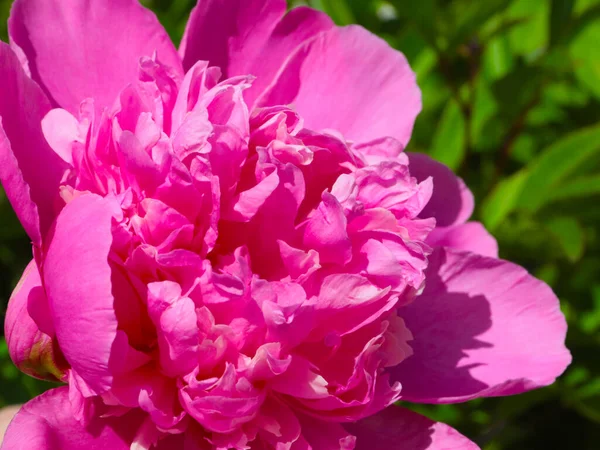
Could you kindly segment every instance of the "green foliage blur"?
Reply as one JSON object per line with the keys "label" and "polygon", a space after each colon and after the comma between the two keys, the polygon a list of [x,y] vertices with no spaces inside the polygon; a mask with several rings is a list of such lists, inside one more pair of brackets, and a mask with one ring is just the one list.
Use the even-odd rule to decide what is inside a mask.
{"label": "green foliage blur", "polygon": [[[600,56],[600,0],[314,0],[305,2],[330,14],[339,25],[358,23],[376,33],[405,54],[417,74],[424,104],[408,150],[428,153],[449,166],[465,179],[478,201],[475,219],[482,221],[499,241],[502,257],[522,265],[552,286],[559,296],[570,327],[568,342],[575,362],[554,386],[515,397],[479,400],[460,405],[420,406],[413,408],[437,420],[445,421],[476,441],[486,450],[517,449],[597,449],[600,441]],[[31,256],[30,245],[4,195],[0,192],[0,307],[3,311],[12,289]],[[23,401],[49,387],[45,384],[20,374],[9,360],[4,340],[0,344],[0,405]],[[147,0],[141,2],[155,10],[175,41],[180,40],[193,0]],[[6,41],[6,21],[11,0],[0,0],[0,37]]]}

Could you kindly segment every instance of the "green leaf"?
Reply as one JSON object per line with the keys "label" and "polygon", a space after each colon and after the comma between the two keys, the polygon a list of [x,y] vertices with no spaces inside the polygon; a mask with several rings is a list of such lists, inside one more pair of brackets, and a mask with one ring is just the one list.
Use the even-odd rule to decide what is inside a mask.
{"label": "green leaf", "polygon": [[460,166],[465,156],[466,146],[465,131],[465,120],[459,106],[454,100],[450,100],[443,111],[441,119],[433,138],[430,156],[455,170]]}
{"label": "green leaf", "polygon": [[[434,111],[438,111],[447,104],[451,95],[444,81],[438,73],[434,73],[424,78],[424,80],[418,83],[422,91],[423,101],[423,106],[425,113],[423,116],[428,113]],[[430,125],[431,121],[430,119],[426,125],[426,141],[428,145],[431,141],[432,130]],[[420,126],[423,124],[416,123]]]}
{"label": "green leaf", "polygon": [[591,91],[596,97],[600,98],[600,60],[598,57],[598,36],[600,36],[600,22],[596,22],[588,26],[580,32],[576,39],[574,39],[570,47],[570,54],[577,79]]}
{"label": "green leaf", "polygon": [[550,285],[554,285],[557,281],[560,274],[559,269],[556,264],[551,263],[547,263],[535,271],[535,277],[545,282]]}
{"label": "green leaf", "polygon": [[470,1],[456,4],[461,7],[457,14],[459,18],[452,33],[452,36],[447,49],[449,51],[455,50],[459,45],[464,44],[481,29],[482,26],[497,13],[506,8],[506,0],[496,0],[474,1]]}
{"label": "green leaf", "polygon": [[524,24],[529,21],[529,17],[524,17],[509,19],[503,18],[496,23],[493,23],[493,26],[487,28],[482,31],[479,37],[484,44],[487,43],[497,37],[503,35],[514,27],[519,25]]}
{"label": "green leaf", "polygon": [[494,97],[490,87],[484,77],[479,77],[475,85],[474,92],[474,98],[472,106],[471,129],[470,128],[471,140],[477,147],[490,137],[484,131],[486,123],[497,113],[498,107],[497,101]]}
{"label": "green leaf", "polygon": [[511,4],[507,11],[508,20],[522,19],[527,18],[526,22],[511,29],[509,33],[510,42],[514,53],[530,58],[534,58],[545,50],[547,46],[548,42],[549,29],[548,25],[549,3],[547,0],[514,0]]}
{"label": "green leaf", "polygon": [[9,15],[10,7],[13,1],[7,0],[0,0],[0,40],[7,42],[8,40],[7,26],[7,22]]}
{"label": "green leaf", "polygon": [[575,3],[575,0],[552,0],[551,4],[550,19],[550,44],[555,45],[561,38],[564,32],[567,28],[569,24]]}
{"label": "green leaf", "polygon": [[347,25],[355,23],[357,22],[350,8],[345,0],[313,0],[309,2],[314,8],[322,10],[332,18],[337,25]]}
{"label": "green leaf", "polygon": [[600,285],[596,285],[592,288],[593,308],[589,311],[583,312],[579,320],[579,324],[581,329],[584,333],[591,334],[595,333],[600,327]]}
{"label": "green leaf", "polygon": [[573,82],[562,81],[564,82],[557,82],[548,84],[545,88],[545,95],[549,100],[558,105],[574,108],[582,108],[586,106],[590,99],[589,93],[580,85]]}
{"label": "green leaf", "polygon": [[568,371],[563,378],[565,385],[571,388],[581,384],[588,380],[590,376],[590,372],[587,368],[580,366],[574,366],[576,367],[571,366]]}
{"label": "green leaf", "polygon": [[438,40],[442,37],[439,31],[441,18],[439,14],[442,8],[438,4],[438,0],[392,0],[391,2],[400,16],[410,21],[411,24],[415,26],[419,33],[435,48]]}
{"label": "green leaf", "polygon": [[578,400],[574,401],[574,406],[577,411],[583,416],[589,420],[600,424],[600,396],[595,398]]}
{"label": "green leaf", "polygon": [[553,196],[554,192],[561,189],[561,183],[578,170],[594,156],[599,154],[600,146],[600,126],[593,126],[569,134],[543,151],[540,156],[529,166],[529,175],[522,189],[518,202],[518,206],[526,210],[535,211],[542,207]]}
{"label": "green leaf", "polygon": [[516,417],[524,413],[537,405],[546,401],[557,394],[557,390],[551,387],[532,391],[521,395],[502,398],[499,402],[496,412],[498,416],[506,419]]}
{"label": "green leaf", "polygon": [[572,217],[557,217],[548,222],[546,225],[554,235],[568,259],[572,262],[577,262],[583,254],[584,250],[584,240],[585,242],[584,232],[577,220]]}
{"label": "green leaf", "polygon": [[483,72],[487,80],[492,81],[498,80],[506,76],[515,64],[515,59],[510,47],[509,40],[504,36],[500,36],[491,40],[485,48],[483,53],[482,60]]}
{"label": "green leaf", "polygon": [[568,43],[577,37],[581,31],[585,29],[588,25],[600,18],[600,4],[597,4],[590,7],[584,11],[571,22],[566,30],[563,34],[562,42]]}
{"label": "green leaf", "polygon": [[524,184],[527,179],[528,173],[525,171],[520,171],[512,176],[501,181],[484,201],[482,207],[482,220],[486,227],[491,231],[497,228],[502,222],[514,209]]}
{"label": "green leaf", "polygon": [[424,77],[428,75],[430,72],[436,68],[437,60],[437,56],[435,52],[430,48],[425,48],[414,58],[414,62],[412,64],[412,68],[415,73],[417,77],[418,82],[422,81]]}
{"label": "green leaf", "polygon": [[492,92],[499,106],[499,113],[506,126],[515,122],[532,103],[534,103],[538,95],[539,87],[542,81],[543,73],[537,68],[519,61],[510,68],[506,76],[496,81],[492,85]]}
{"label": "green leaf", "polygon": [[584,176],[565,183],[551,193],[551,201],[585,197],[596,195],[600,195],[600,175],[592,175],[590,176]]}

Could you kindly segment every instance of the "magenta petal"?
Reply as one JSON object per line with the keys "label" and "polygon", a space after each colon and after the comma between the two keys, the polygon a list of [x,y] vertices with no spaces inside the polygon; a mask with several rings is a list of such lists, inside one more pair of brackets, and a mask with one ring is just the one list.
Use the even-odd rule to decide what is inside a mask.
{"label": "magenta petal", "polygon": [[485,228],[480,222],[468,222],[463,224],[447,227],[436,228],[429,234],[426,240],[427,244],[433,247],[441,246],[448,247],[458,250],[466,251],[494,258],[498,258],[498,245],[495,239]]}
{"label": "magenta petal", "polygon": [[166,375],[171,376],[184,375],[192,371],[196,364],[195,358],[198,351],[198,341],[199,331],[195,314],[195,305],[191,299],[181,296],[181,288],[175,283],[166,281],[148,285],[148,306],[149,314],[156,326],[158,343],[160,352],[160,360],[162,369]]}
{"label": "magenta petal", "polygon": [[97,110],[111,106],[120,91],[129,83],[138,78],[140,57],[151,57],[156,50],[159,61],[177,70],[182,76],[181,64],[177,53],[167,34],[152,12],[142,7],[137,0],[15,0],[9,22],[9,31],[11,38],[24,52],[27,57],[33,79],[41,84],[50,98],[59,106],[77,115],[80,102],[87,98],[94,98]]}
{"label": "magenta petal", "polygon": [[113,239],[112,228],[114,205],[110,200],[90,194],[76,198],[65,207],[57,219],[55,231],[46,254],[43,276],[58,341],[66,359],[93,391],[100,394],[110,387],[112,376],[109,366],[111,351],[117,332],[117,323],[111,281],[111,271],[108,258]]}
{"label": "magenta petal", "polygon": [[47,144],[42,133],[41,122],[46,113],[50,110],[50,103],[37,84],[25,74],[17,57],[7,44],[0,42],[0,81],[2,79],[0,97],[0,180],[17,215],[34,244],[39,245],[43,236],[49,228],[54,218],[54,206],[60,180],[67,166],[62,160]]}
{"label": "magenta petal", "polygon": [[347,225],[347,220],[342,207],[336,198],[328,192],[324,192],[322,196],[322,201],[314,212],[313,216],[308,219],[304,234],[304,244],[307,248],[316,250],[319,254],[321,263],[333,263],[342,265],[348,263],[352,257],[352,245],[346,229]]}
{"label": "magenta petal", "polygon": [[105,449],[118,450],[129,450],[140,424],[141,415],[132,413],[119,417],[105,419],[95,418],[85,427],[77,421],[72,413],[71,405],[68,394],[68,387],[61,387],[49,391],[31,400],[21,408],[12,421],[7,430],[2,447],[3,450],[82,450],[101,450]]}
{"label": "magenta petal", "polygon": [[286,2],[282,0],[201,0],[192,11],[180,49],[185,69],[189,69],[199,60],[209,61],[210,65],[220,67],[226,77],[249,74],[257,77],[249,91],[244,96],[250,106],[271,82],[287,58],[301,44],[318,33],[333,27],[333,22],[326,14],[306,7],[295,8],[286,14]]}
{"label": "magenta petal", "polygon": [[430,257],[425,291],[414,302],[400,309],[399,313],[414,336],[410,344],[415,354],[390,370],[394,381],[401,381],[403,400],[430,403],[447,403],[464,401],[483,396],[511,395],[551,384],[565,369],[571,361],[571,356],[564,343],[567,326],[557,298],[547,285],[531,276],[523,268],[508,262],[446,248],[437,248]]}
{"label": "magenta petal", "polygon": [[449,168],[426,155],[417,153],[408,153],[410,164],[410,173],[420,182],[432,176],[434,187],[432,197],[418,217],[424,218],[435,217],[437,227],[445,227],[466,222],[474,211],[474,199],[472,194],[461,179],[454,174]]}
{"label": "magenta petal", "polygon": [[249,91],[245,94],[245,98],[249,105],[253,106],[255,101],[271,83],[289,56],[293,53],[295,49],[310,38],[335,26],[333,22],[325,13],[306,7],[301,6],[291,9],[281,20],[274,29],[259,55],[252,60],[241,58],[237,59],[244,64],[234,66],[235,74],[249,73],[257,77]]}
{"label": "magenta petal", "polygon": [[183,56],[184,69],[188,70],[199,60],[209,61],[210,65],[220,67],[223,73],[230,77],[229,65],[237,63],[238,57],[247,58],[267,41],[270,34],[286,10],[287,6],[285,0],[199,0],[191,13],[181,45],[180,52]]}
{"label": "magenta petal", "polygon": [[242,221],[243,222],[248,221],[254,217],[262,206],[279,185],[280,181],[277,171],[273,171],[270,175],[267,176],[252,188],[242,192],[235,197],[232,201],[233,205],[231,212],[227,211],[222,215],[225,219]]}
{"label": "magenta petal", "polygon": [[[28,304],[36,306],[30,311],[43,314],[42,310],[47,311],[47,299],[43,288],[41,284],[40,275],[35,261],[31,261],[25,270],[19,283],[13,292],[9,302],[5,320],[5,334],[11,359],[22,371],[32,376],[53,381],[57,381],[63,378],[65,367],[64,359],[58,354],[58,350],[53,341],[53,330],[44,326],[44,333],[28,311]],[[50,317],[42,317],[47,321]]]}
{"label": "magenta petal", "polygon": [[404,145],[409,141],[415,119],[421,108],[421,95],[412,72],[404,55],[392,49],[386,42],[357,25],[343,28],[335,28],[321,33],[306,42],[289,58],[270,88],[258,101],[259,106],[290,104],[304,117],[307,128],[316,129],[336,129],[349,139],[359,142],[366,142],[384,136],[394,137]]}
{"label": "magenta petal", "polygon": [[432,421],[425,417],[401,407],[391,406],[382,412],[353,424],[343,425],[349,432],[356,436],[356,445],[355,450],[370,450],[375,449],[398,450],[478,450],[478,446],[450,427],[442,423]]}

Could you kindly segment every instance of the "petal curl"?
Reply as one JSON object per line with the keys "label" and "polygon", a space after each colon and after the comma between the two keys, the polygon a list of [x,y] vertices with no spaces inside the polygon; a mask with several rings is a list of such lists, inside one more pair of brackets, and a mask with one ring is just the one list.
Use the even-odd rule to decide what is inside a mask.
{"label": "petal curl", "polygon": [[567,326],[557,298],[547,285],[531,276],[523,268],[508,262],[446,248],[437,248],[430,257],[425,291],[414,302],[400,309],[399,313],[414,336],[411,346],[415,353],[390,371],[394,380],[401,382],[403,400],[426,403],[449,403],[465,401],[479,397],[512,395],[551,384],[566,368],[572,359],[564,344]]}

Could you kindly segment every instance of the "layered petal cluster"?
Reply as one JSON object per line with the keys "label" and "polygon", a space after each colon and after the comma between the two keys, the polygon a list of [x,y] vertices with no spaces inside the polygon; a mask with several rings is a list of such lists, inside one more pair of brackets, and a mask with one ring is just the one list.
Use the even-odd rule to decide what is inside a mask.
{"label": "layered petal cluster", "polygon": [[2,449],[266,449],[288,450],[477,448],[454,430],[394,405],[399,400],[434,403],[463,401],[482,396],[510,395],[552,383],[571,361],[564,344],[566,324],[551,290],[520,267],[498,259],[496,243],[480,224],[468,221],[474,201],[464,183],[443,166],[423,155],[403,153],[421,102],[415,79],[404,57],[360,27],[336,28],[324,14],[303,7],[287,12],[284,0],[201,0],[192,13],[180,51],[176,52],[156,18],[134,0],[16,0],[10,18],[11,47],[0,42],[0,77],[5,81],[0,98],[0,180],[33,244],[33,258],[8,305],[6,335],[12,360],[27,374],[66,383],[24,405],[8,429]]}

